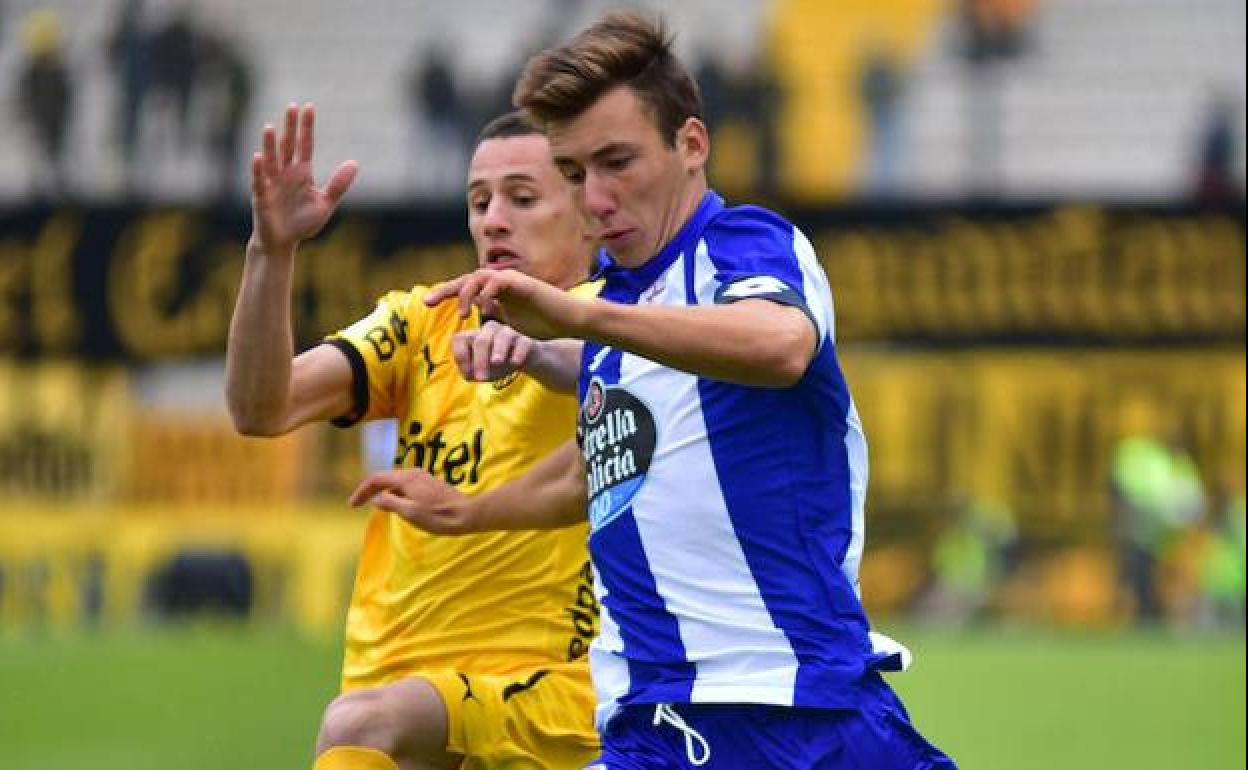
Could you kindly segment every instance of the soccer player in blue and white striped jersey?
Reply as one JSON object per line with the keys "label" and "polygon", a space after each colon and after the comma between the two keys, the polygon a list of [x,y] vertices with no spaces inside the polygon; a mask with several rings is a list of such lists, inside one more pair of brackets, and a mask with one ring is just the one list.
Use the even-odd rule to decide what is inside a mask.
{"label": "soccer player in blue and white striped jersey", "polygon": [[[444,533],[559,526],[587,518],[603,629],[591,652],[605,768],[825,768],[829,770],[915,770],[955,766],[919,734],[878,671],[901,667],[905,649],[871,632],[859,598],[857,573],[863,546],[868,449],[836,354],[832,300],[826,277],[807,238],[779,215],[758,207],[728,207],[706,184],[709,135],[702,121],[697,89],[661,26],[633,12],[612,13],[571,41],[531,59],[516,89],[517,101],[545,125],[559,171],[572,183],[610,258],[599,299],[580,301],[513,271],[479,271],[435,290],[430,301],[458,294],[462,311],[473,303],[532,337],[584,339],[573,357],[566,342],[549,343],[549,355],[579,367],[579,437],[515,483],[470,500],[416,471],[376,474],[355,493],[428,529]],[[500,361],[507,354],[482,338],[472,350]]]}

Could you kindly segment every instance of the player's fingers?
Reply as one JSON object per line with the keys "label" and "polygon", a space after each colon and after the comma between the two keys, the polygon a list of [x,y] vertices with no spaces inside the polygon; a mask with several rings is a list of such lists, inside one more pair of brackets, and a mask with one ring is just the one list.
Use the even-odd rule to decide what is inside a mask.
{"label": "player's fingers", "polygon": [[278,155],[276,133],[274,128],[270,123],[264,126],[262,137],[262,148],[265,173],[274,176],[278,173],[279,168],[277,159]]}
{"label": "player's fingers", "polygon": [[482,382],[489,380],[489,366],[491,362],[491,353],[494,342],[495,334],[499,325],[495,322],[487,322],[473,340],[472,349],[472,380]]}
{"label": "player's fingers", "polygon": [[463,530],[460,522],[453,519],[443,517],[424,509],[409,499],[396,496],[390,493],[383,492],[374,500],[377,507],[397,515],[413,526],[435,535],[450,535],[461,534]]}
{"label": "player's fingers", "polygon": [[387,511],[401,515],[405,515],[413,507],[408,499],[389,491],[381,491],[374,496],[371,501],[373,506]]}
{"label": "player's fingers", "polygon": [[403,471],[394,470],[372,472],[363,479],[349,497],[348,501],[351,506],[356,507],[365,504],[380,492],[401,487]]}
{"label": "player's fingers", "polygon": [[434,306],[451,297],[458,297],[461,285],[473,274],[466,274],[442,283],[435,286],[426,293],[424,301],[427,306]]}
{"label": "player's fingers", "polygon": [[533,349],[535,342],[530,338],[516,333],[515,342],[512,348],[510,362],[513,367],[518,370],[526,363]]}
{"label": "player's fingers", "polygon": [[262,153],[258,151],[253,153],[251,168],[251,173],[252,183],[251,187],[253,195],[258,196],[263,195],[267,188],[266,178],[264,174],[264,162]]}
{"label": "player's fingers", "polygon": [[334,172],[326,185],[325,194],[335,206],[338,203],[351,185],[358,172],[358,165],[353,159],[342,163]]}
{"label": "player's fingers", "polygon": [[459,290],[459,314],[461,318],[466,318],[470,315],[473,305],[477,304],[477,298],[488,283],[490,276],[483,275],[482,271],[478,271],[468,275]]}
{"label": "player's fingers", "polygon": [[504,317],[498,300],[505,287],[501,274],[497,271],[491,271],[492,275],[483,277],[481,284],[473,300],[484,316],[495,317]]}
{"label": "player's fingers", "polygon": [[453,357],[462,377],[466,380],[472,380],[472,364],[471,347],[475,332],[459,332],[452,336],[451,349]]}
{"label": "player's fingers", "polygon": [[297,159],[301,162],[311,162],[315,143],[314,135],[315,131],[315,110],[313,104],[309,102],[304,105],[299,122],[297,149]]}
{"label": "player's fingers", "polygon": [[492,320],[487,323],[494,325],[494,330],[489,361],[492,367],[500,366],[509,360],[513,347],[516,342],[517,336],[514,330],[506,326]]}
{"label": "player's fingers", "polygon": [[293,102],[287,106],[285,113],[284,127],[279,142],[279,162],[283,168],[291,164],[293,159],[298,115],[298,106]]}

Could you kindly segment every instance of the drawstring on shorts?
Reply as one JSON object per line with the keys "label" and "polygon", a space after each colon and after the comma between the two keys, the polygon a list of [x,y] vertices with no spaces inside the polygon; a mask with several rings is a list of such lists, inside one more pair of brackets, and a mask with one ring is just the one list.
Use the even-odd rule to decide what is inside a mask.
{"label": "drawstring on shorts", "polygon": [[710,760],[711,752],[709,744],[701,734],[694,728],[686,723],[670,704],[660,703],[656,705],[653,720],[653,726],[660,726],[665,722],[680,731],[684,736],[687,756],[691,764],[698,766],[703,765]]}

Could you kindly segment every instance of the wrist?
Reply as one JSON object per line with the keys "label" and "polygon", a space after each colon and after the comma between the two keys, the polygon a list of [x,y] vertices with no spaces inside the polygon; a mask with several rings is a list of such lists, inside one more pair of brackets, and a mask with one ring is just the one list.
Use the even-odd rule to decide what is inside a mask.
{"label": "wrist", "polygon": [[276,246],[264,243],[254,231],[248,241],[246,247],[245,255],[247,259],[281,259],[288,260],[293,259],[296,248],[295,244],[281,245]]}
{"label": "wrist", "polygon": [[471,496],[460,493],[456,490],[456,494],[450,496],[442,502],[440,513],[446,521],[454,522],[453,527],[456,534],[471,534],[482,531],[481,516],[481,508],[479,496]]}
{"label": "wrist", "polygon": [[607,303],[597,298],[582,299],[578,298],[572,298],[574,310],[569,315],[566,333],[562,336],[579,339],[589,339],[595,341],[599,341],[596,336],[598,321],[603,310]]}
{"label": "wrist", "polygon": [[530,351],[518,368],[518,371],[530,376],[536,376],[548,370],[550,363],[549,340],[533,339]]}

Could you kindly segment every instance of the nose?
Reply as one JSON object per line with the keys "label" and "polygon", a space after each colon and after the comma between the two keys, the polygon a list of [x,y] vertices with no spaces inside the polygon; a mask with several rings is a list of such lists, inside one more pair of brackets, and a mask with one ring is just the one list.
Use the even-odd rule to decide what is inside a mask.
{"label": "nose", "polygon": [[583,199],[586,210],[600,222],[604,222],[612,216],[617,208],[616,198],[609,182],[600,175],[589,170],[586,175],[582,188]]}
{"label": "nose", "polygon": [[482,227],[485,235],[490,236],[502,235],[510,232],[510,225],[506,213],[506,205],[501,196],[494,196],[487,206],[482,219]]}

